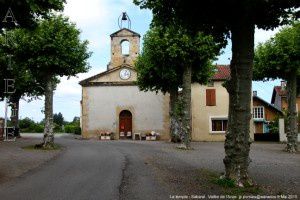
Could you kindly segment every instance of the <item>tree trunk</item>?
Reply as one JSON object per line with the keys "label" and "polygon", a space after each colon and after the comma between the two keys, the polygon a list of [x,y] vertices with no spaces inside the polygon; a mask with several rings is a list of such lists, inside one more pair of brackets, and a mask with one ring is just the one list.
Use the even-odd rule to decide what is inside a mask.
{"label": "tree trunk", "polygon": [[53,88],[54,88],[53,84],[52,77],[47,77],[46,81],[45,96],[45,124],[44,133],[43,144],[42,144],[44,148],[47,147],[53,147],[54,143],[53,121]]}
{"label": "tree trunk", "polygon": [[188,149],[190,148],[191,134],[191,76],[192,70],[191,66],[184,66],[183,74],[183,78],[182,97],[183,109],[182,128],[182,132],[181,136],[182,144],[182,148]]}
{"label": "tree trunk", "polygon": [[291,73],[287,81],[287,100],[288,104],[287,123],[287,142],[286,151],[293,153],[297,151],[298,134],[297,121],[296,103],[297,95],[297,73],[296,72],[292,73]]}
{"label": "tree trunk", "polygon": [[178,116],[176,112],[176,108],[178,101],[178,88],[176,87],[177,88],[172,88],[170,91],[170,100],[169,107],[170,125],[170,132],[171,142],[176,142],[174,143],[180,142],[179,127],[180,127],[178,119]]}
{"label": "tree trunk", "polygon": [[231,72],[231,79],[224,84],[229,94],[229,104],[228,129],[226,135],[225,146],[225,157],[223,161],[225,165],[225,178],[234,180],[238,186],[252,185],[252,183],[248,176],[248,167],[250,163],[249,153],[251,144],[249,135],[250,131],[251,109],[251,96],[252,79],[253,67],[254,45],[254,25],[246,24],[244,20],[242,23],[238,23],[231,31],[232,37],[232,58],[230,66]]}
{"label": "tree trunk", "polygon": [[10,100],[10,101],[12,104],[12,113],[11,120],[15,130],[14,133],[15,137],[20,137],[19,124],[19,103],[21,96],[19,95],[13,95]]}

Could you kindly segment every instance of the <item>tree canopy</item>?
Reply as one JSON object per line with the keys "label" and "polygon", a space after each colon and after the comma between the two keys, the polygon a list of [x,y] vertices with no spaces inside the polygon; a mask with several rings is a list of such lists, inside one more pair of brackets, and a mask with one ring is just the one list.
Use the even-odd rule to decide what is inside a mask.
{"label": "tree canopy", "polygon": [[300,6],[300,2],[297,0],[272,0],[268,1],[262,0],[229,0],[223,1],[217,0],[197,1],[197,7],[196,5],[196,1],[188,0],[175,0],[171,1],[165,0],[133,0],[135,4],[139,5],[142,8],[147,8],[151,9],[154,15],[154,23],[166,24],[173,23],[177,24],[179,23],[186,26],[190,29],[197,31],[200,30],[205,31],[209,31],[210,34],[214,34],[220,36],[225,33],[227,33],[236,25],[238,20],[242,20],[245,16],[247,20],[243,23],[254,24],[259,28],[268,29],[272,29],[280,25],[288,23],[288,18],[293,17],[299,17],[300,11],[296,9]]}
{"label": "tree canopy", "polygon": [[260,43],[256,49],[255,53],[254,62],[254,80],[259,80],[274,79],[278,78],[287,80],[291,73],[296,74],[300,79],[300,23],[297,22],[291,26],[289,26],[284,28],[272,38],[264,43]]}
{"label": "tree canopy", "polygon": [[141,90],[144,90],[168,92],[174,87],[178,91],[178,87],[182,86],[182,79],[183,67],[186,65],[192,65],[193,70],[192,77],[193,82],[206,83],[208,79],[213,73],[213,69],[212,60],[214,60],[218,54],[220,49],[219,45],[216,44],[211,36],[205,35],[203,33],[199,33],[194,36],[188,35],[183,28],[179,29],[174,27],[163,28],[158,26],[154,26],[148,31],[144,37],[143,51],[136,61],[135,66],[138,72],[138,84]]}
{"label": "tree canopy", "polygon": [[19,40],[23,44],[17,50],[18,57],[19,59],[27,62],[27,66],[35,76],[40,77],[43,81],[46,76],[74,76],[78,73],[87,71],[89,67],[87,60],[91,55],[88,51],[87,47],[88,41],[83,41],[81,42],[79,37],[80,33],[75,24],[71,23],[68,18],[58,15],[60,16],[52,16],[51,18],[42,20],[38,22],[38,27],[33,31],[23,35],[25,36]]}
{"label": "tree canopy", "polygon": [[53,116],[53,120],[55,124],[62,126],[63,125],[65,121],[64,122],[64,118],[62,114],[62,113],[59,112],[57,115],[56,112]]}
{"label": "tree canopy", "polygon": [[[10,37],[12,42],[8,44],[5,43],[5,36],[0,34],[0,66],[1,64],[0,72],[0,76],[1,80],[0,85],[1,90],[0,93],[0,99],[5,96],[10,98],[15,97],[19,98],[25,95],[29,97],[34,97],[42,95],[44,91],[42,87],[37,87],[37,80],[32,74],[27,65],[27,62],[19,58],[17,54],[18,50],[23,44],[22,39],[27,33],[27,31],[19,29],[13,29],[15,30],[8,31],[4,34],[8,34]],[[15,92],[12,94],[5,94],[4,91],[5,87],[5,83],[2,79],[14,79],[14,86]]]}
{"label": "tree canopy", "polygon": [[[36,26],[38,20],[42,17],[44,18],[49,16],[50,11],[54,10],[57,11],[62,11],[64,6],[65,0],[42,0],[44,1],[38,0],[0,0],[0,21],[1,19],[0,28],[0,32],[3,27],[10,28],[16,27],[12,21],[13,17],[17,22],[20,27],[28,28],[32,28]],[[8,23],[2,23],[5,18]]]}

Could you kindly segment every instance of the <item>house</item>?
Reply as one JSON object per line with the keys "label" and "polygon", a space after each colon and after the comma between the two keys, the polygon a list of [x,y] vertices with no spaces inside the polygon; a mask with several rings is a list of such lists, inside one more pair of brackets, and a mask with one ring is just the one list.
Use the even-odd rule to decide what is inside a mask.
{"label": "house", "polygon": [[[283,112],[287,111],[288,107],[287,96],[286,81],[281,81],[281,85],[279,86],[275,86],[273,90],[271,101],[272,104],[277,108]],[[297,95],[296,104],[296,110],[298,118],[298,131],[300,134],[300,119],[299,115],[300,109],[299,111],[300,105],[300,94]]]}
{"label": "house", "polygon": [[[253,111],[254,133],[254,137],[255,141],[265,140],[274,141],[278,141],[279,137],[278,133],[273,133],[269,130],[270,126],[274,121],[280,117],[284,116],[283,115],[282,111],[273,105],[267,102],[261,98],[257,95],[257,91],[253,91]],[[267,133],[272,133],[271,135]]]}
{"label": "house", "polygon": [[[279,86],[275,86],[273,90],[271,101],[271,105],[272,104],[277,108],[282,111],[283,111],[287,110],[288,106],[287,100],[287,96],[286,81],[281,81],[281,85]],[[300,93],[297,97],[296,104],[296,109],[297,113],[299,113],[300,103]]]}
{"label": "house", "polygon": [[230,78],[230,69],[228,65],[218,65],[216,68],[216,72],[212,78],[207,85],[201,85],[198,83],[193,83],[191,92],[192,94],[192,103],[191,101],[192,109],[192,141],[225,141],[225,132],[227,128],[228,114],[229,99],[229,95],[226,89],[222,85],[224,81]]}
{"label": "house", "polygon": [[95,137],[104,132],[109,132],[114,133],[115,139],[124,138],[131,139],[134,133],[149,133],[153,131],[160,134],[161,139],[169,139],[169,100],[168,96],[161,93],[149,92],[140,91],[135,82],[137,79],[137,73],[134,67],[134,61],[140,53],[140,35],[137,33],[127,28],[122,28],[111,35],[111,59],[106,69],[108,70],[79,82],[82,87],[81,114],[81,119],[82,137],[86,138]]}

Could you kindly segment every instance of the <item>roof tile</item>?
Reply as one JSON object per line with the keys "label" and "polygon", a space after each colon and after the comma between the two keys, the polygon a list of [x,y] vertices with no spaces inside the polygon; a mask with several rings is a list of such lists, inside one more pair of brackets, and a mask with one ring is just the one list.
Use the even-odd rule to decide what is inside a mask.
{"label": "roof tile", "polygon": [[217,65],[216,70],[217,70],[212,79],[213,80],[226,80],[230,78],[230,66],[228,65]]}

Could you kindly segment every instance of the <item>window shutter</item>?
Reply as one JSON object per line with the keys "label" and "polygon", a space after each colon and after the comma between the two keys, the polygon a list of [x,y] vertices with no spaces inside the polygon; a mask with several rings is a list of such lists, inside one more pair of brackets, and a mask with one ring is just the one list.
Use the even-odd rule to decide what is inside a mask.
{"label": "window shutter", "polygon": [[216,106],[216,98],[215,89],[206,89],[206,105],[209,106]]}

